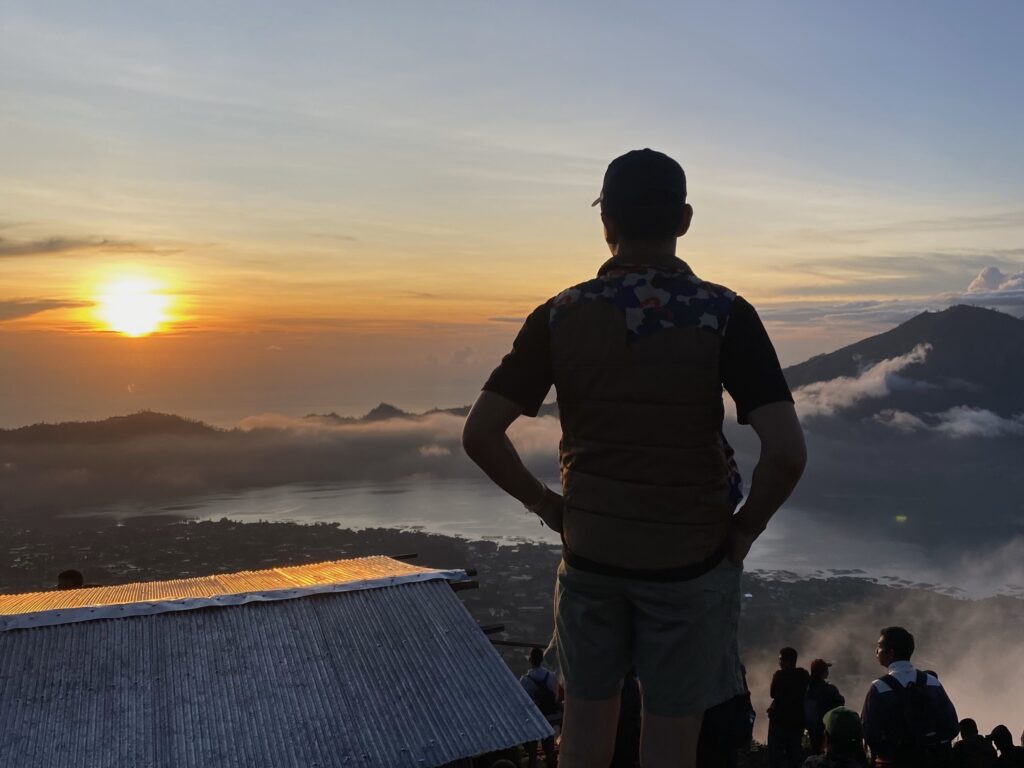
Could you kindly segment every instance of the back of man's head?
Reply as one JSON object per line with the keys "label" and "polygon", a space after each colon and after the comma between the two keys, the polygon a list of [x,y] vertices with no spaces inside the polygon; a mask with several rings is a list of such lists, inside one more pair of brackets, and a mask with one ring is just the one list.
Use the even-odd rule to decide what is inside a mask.
{"label": "back of man's head", "polygon": [[69,569],[63,571],[58,575],[57,582],[57,588],[61,590],[74,589],[82,588],[84,581],[84,576],[77,570]]}
{"label": "back of man's head", "polygon": [[979,732],[977,724],[975,720],[971,718],[966,718],[961,720],[959,726],[960,730],[960,734],[963,739],[973,738],[978,736]]}
{"label": "back of man's head", "polygon": [[863,753],[863,735],[862,724],[859,716],[854,710],[841,706],[828,711],[823,717],[823,723],[828,740],[828,746],[827,750],[829,754],[852,756],[862,759]]}
{"label": "back of man's head", "polygon": [[995,727],[988,737],[995,745],[1001,753],[1009,750],[1013,745],[1012,736],[1007,726],[1000,724]]}
{"label": "back of man's head", "polygon": [[529,659],[531,666],[538,667],[542,665],[544,657],[544,650],[539,647],[534,647],[530,650]]}
{"label": "back of man's head", "polygon": [[795,667],[798,657],[797,651],[791,647],[785,647],[780,650],[779,655],[780,665],[785,668]]}
{"label": "back of man's head", "polygon": [[892,652],[895,661],[909,661],[914,653],[915,647],[914,637],[910,632],[899,626],[884,627],[880,632],[880,641],[883,646]]}
{"label": "back of man's head", "polygon": [[684,218],[687,192],[685,173],[677,161],[660,152],[645,148],[629,152],[610,162],[605,174],[601,194],[594,204],[600,203],[602,216],[606,223],[611,222],[622,240],[656,242],[677,237]]}
{"label": "back of man's head", "polygon": [[831,663],[819,658],[812,660],[809,671],[812,678],[817,681],[822,681],[828,678]]}

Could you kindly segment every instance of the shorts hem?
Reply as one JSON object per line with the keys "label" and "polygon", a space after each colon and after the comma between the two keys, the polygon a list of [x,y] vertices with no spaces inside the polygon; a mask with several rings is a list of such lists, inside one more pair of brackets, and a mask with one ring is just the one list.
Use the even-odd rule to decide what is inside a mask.
{"label": "shorts hem", "polygon": [[599,701],[613,698],[621,693],[622,688],[621,683],[618,686],[610,688],[603,692],[595,692],[592,690],[583,691],[573,688],[564,688],[567,697],[570,696],[577,699],[591,701]]}

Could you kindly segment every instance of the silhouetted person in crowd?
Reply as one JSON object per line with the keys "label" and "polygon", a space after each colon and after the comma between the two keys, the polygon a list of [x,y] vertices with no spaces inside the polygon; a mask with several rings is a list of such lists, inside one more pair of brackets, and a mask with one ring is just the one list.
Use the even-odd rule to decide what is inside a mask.
{"label": "silhouetted person in crowd", "polygon": [[988,737],[999,751],[998,757],[995,763],[996,768],[1024,768],[1024,748],[1014,745],[1011,733],[1007,727],[1001,724],[994,729]]}
{"label": "silhouetted person in crowd", "polygon": [[796,666],[798,655],[793,647],[784,647],[779,652],[779,670],[775,672],[771,684],[770,692],[772,703],[769,708],[768,756],[770,768],[798,768],[804,760],[802,741],[805,725],[805,703],[810,677],[806,669]]}
{"label": "silhouetted person in crowd", "polygon": [[912,768],[948,765],[952,758],[951,741],[958,734],[959,724],[954,707],[936,675],[915,669],[910,660],[915,648],[913,635],[903,627],[891,626],[881,630],[876,649],[876,660],[887,669],[887,674],[872,683],[865,700],[862,715],[865,738],[876,764]]}
{"label": "silhouetted person in crowd", "polygon": [[635,668],[631,668],[627,673],[623,683],[618,723],[616,733],[615,746],[610,768],[635,768],[639,766],[642,720],[642,695]]}
{"label": "silhouetted person in crowd", "polygon": [[79,589],[83,587],[84,581],[82,573],[77,570],[71,569],[62,571],[58,576],[56,588],[59,590],[64,590]]}
{"label": "silhouetted person in crowd", "polygon": [[[521,684],[543,715],[549,718],[559,715],[561,708],[558,700],[557,677],[554,673],[543,666],[544,656],[544,649],[535,646],[529,653],[530,668],[520,679]],[[547,768],[553,768],[556,764],[554,744],[554,736],[550,736],[540,741],[544,752]],[[529,768],[537,768],[537,742],[533,741],[525,745],[529,758]]]}
{"label": "silhouetted person in crowd", "polygon": [[832,664],[819,658],[811,662],[810,669],[810,678],[805,705],[805,716],[811,752],[818,755],[823,751],[822,740],[824,733],[823,719],[825,714],[835,708],[845,705],[845,699],[834,685],[828,682],[829,670]]}
{"label": "silhouetted person in crowd", "polygon": [[[738,628],[742,561],[799,480],[806,461],[804,438],[777,355],[754,308],[728,288],[700,279],[676,254],[678,238],[687,233],[693,216],[682,167],[665,154],[642,148],[609,163],[599,199],[603,235],[611,255],[593,276],[559,292],[528,315],[510,351],[491,375],[465,421],[463,449],[494,482],[562,536],[563,557],[556,576],[555,625],[565,705],[560,755],[563,768],[604,768],[612,758],[624,675],[635,665],[641,685],[643,714],[641,760],[645,768],[693,768],[703,711],[743,691],[733,639]],[[523,464],[506,432],[517,418],[536,415],[553,385],[560,413],[561,495],[540,482]],[[723,434],[723,387],[736,403],[738,422],[752,426],[762,445],[745,505],[734,454]]]}
{"label": "silhouetted person in crowd", "polygon": [[996,760],[996,752],[990,740],[980,735],[975,720],[967,718],[960,721],[959,727],[960,733],[960,740],[953,745],[953,768],[993,768]]}
{"label": "silhouetted person in crowd", "polygon": [[726,701],[707,710],[703,720],[697,748],[697,768],[737,768],[739,752],[750,748],[756,714],[751,703],[750,692],[746,685],[745,667],[740,666],[743,674],[744,692]]}
{"label": "silhouetted person in crowd", "polygon": [[845,707],[841,706],[829,710],[823,717],[823,754],[809,756],[803,764],[803,768],[867,768],[868,760],[864,749],[862,723],[856,712]]}

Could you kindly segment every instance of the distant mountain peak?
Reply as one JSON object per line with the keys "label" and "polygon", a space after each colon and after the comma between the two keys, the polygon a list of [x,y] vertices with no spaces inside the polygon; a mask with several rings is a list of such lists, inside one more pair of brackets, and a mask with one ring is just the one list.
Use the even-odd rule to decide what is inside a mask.
{"label": "distant mountain peak", "polygon": [[414,415],[404,411],[388,403],[381,402],[361,418],[365,421],[378,421],[396,418],[412,418]]}
{"label": "distant mountain peak", "polygon": [[[937,312],[923,312],[890,330],[827,354],[819,355],[784,370],[791,389],[844,377],[855,378],[872,365],[906,355],[920,345],[929,345],[927,360],[900,372],[900,378],[926,384],[928,389],[919,388],[890,394],[884,407],[896,407],[916,413],[933,412],[964,405],[1009,415],[1024,411],[1024,322],[1007,313],[962,303]],[[872,407],[883,407],[882,402],[874,402]]]}
{"label": "distant mountain peak", "polygon": [[69,442],[79,442],[86,443],[116,441],[155,436],[193,436],[220,433],[224,431],[199,421],[172,414],[144,410],[129,415],[109,417],[105,419],[93,421],[50,423],[41,423],[9,430],[0,430],[3,440],[31,442],[59,439]]}

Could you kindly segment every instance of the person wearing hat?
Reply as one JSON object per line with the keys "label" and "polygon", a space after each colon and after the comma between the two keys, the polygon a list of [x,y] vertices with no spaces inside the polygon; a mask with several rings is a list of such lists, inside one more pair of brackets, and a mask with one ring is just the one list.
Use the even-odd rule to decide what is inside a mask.
{"label": "person wearing hat", "polygon": [[845,698],[841,695],[836,686],[828,682],[829,669],[833,664],[819,658],[812,661],[810,667],[810,678],[805,702],[806,708],[806,724],[812,753],[818,754],[823,751],[822,740],[824,733],[823,719],[824,714],[835,708],[845,704]]}
{"label": "person wearing hat", "polygon": [[868,762],[864,747],[862,725],[859,715],[853,710],[840,706],[830,710],[823,716],[824,736],[824,754],[810,756],[803,762],[803,768],[866,768]]}
{"label": "person wearing hat", "polygon": [[[618,157],[609,164],[598,201],[604,237],[611,254],[594,277],[562,290],[528,315],[510,351],[491,375],[466,419],[463,436],[465,452],[493,481],[563,537],[563,557],[556,576],[555,629],[565,701],[560,761],[563,768],[609,765],[624,675],[635,664],[643,694],[642,762],[646,767],[693,766],[703,711],[744,692],[735,637],[738,625],[742,563],[753,543],[798,482],[806,460],[803,435],[777,355],[753,307],[728,288],[703,280],[676,254],[678,238],[686,234],[693,218],[683,168],[664,153],[642,148]],[[556,389],[562,436],[560,446],[561,494],[550,489],[525,468],[505,430],[521,415],[536,416],[552,384]],[[732,450],[723,436],[723,386],[735,402],[738,422],[751,425],[761,440],[761,453],[745,505],[736,512],[744,493]]]}

